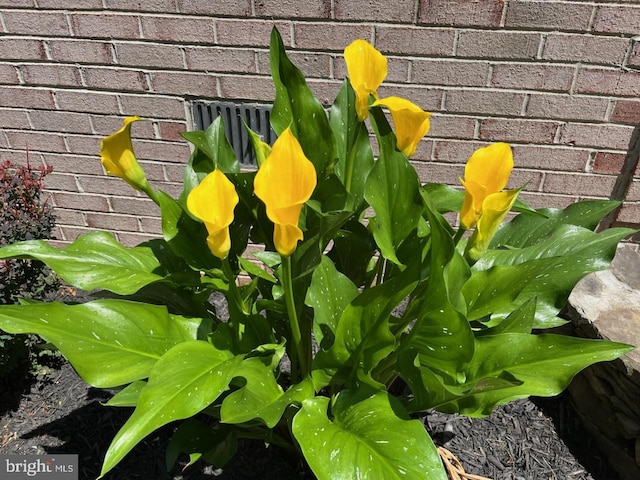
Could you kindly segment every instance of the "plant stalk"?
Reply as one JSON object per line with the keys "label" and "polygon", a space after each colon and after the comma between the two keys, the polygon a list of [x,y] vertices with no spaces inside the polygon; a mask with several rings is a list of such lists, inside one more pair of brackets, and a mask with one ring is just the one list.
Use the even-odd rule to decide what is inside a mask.
{"label": "plant stalk", "polygon": [[291,381],[295,383],[308,374],[307,358],[305,354],[300,327],[294,296],[293,290],[291,257],[286,257],[282,256],[282,283],[284,291],[285,301],[290,323],[290,327],[292,338],[294,345],[290,351],[291,359]]}
{"label": "plant stalk", "polygon": [[236,283],[236,278],[232,270],[228,258],[224,258],[222,262],[223,271],[229,283],[229,291],[234,303],[238,309],[245,315],[249,315],[250,313]]}

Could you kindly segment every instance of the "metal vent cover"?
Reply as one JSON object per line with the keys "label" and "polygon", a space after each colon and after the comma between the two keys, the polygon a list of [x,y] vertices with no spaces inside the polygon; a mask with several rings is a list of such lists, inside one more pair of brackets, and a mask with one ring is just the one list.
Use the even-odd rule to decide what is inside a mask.
{"label": "metal vent cover", "polygon": [[216,118],[222,117],[225,127],[227,139],[234,150],[240,164],[249,167],[256,167],[257,163],[251,143],[243,121],[255,132],[261,136],[263,141],[271,146],[277,137],[270,124],[271,106],[252,104],[240,104],[232,102],[214,102],[194,101],[192,109],[195,128],[199,130],[206,130]]}

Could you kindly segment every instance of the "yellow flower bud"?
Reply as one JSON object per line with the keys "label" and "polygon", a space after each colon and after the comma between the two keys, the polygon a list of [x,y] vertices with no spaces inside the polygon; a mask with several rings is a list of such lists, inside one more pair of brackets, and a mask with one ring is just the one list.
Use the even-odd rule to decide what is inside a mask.
{"label": "yellow flower bud", "polygon": [[377,99],[377,89],[386,77],[387,73],[387,59],[377,50],[365,40],[357,39],[344,49],[344,57],[348,75],[351,85],[355,92],[356,98],[356,110],[358,117],[361,121],[368,117],[368,108],[369,96],[372,95]]}
{"label": "yellow flower bud", "polygon": [[396,137],[397,147],[407,158],[411,157],[415,152],[418,144],[421,140],[428,132],[430,128],[430,119],[431,113],[426,112],[416,105],[406,99],[393,96],[378,100],[373,103],[374,107],[380,105],[388,108],[392,115]]}

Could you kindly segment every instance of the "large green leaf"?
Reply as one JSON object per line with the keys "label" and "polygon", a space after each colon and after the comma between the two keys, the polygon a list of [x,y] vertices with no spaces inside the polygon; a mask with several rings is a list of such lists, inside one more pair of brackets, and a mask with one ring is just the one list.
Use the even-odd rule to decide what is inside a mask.
{"label": "large green leaf", "polygon": [[188,454],[190,459],[187,467],[193,464],[202,458],[217,467],[222,467],[237,453],[238,442],[235,427],[218,423],[213,426],[204,423],[192,418],[185,421],[177,428],[167,446],[166,459],[167,470],[171,471],[181,453]]}
{"label": "large green leaf", "polygon": [[57,302],[19,306],[9,305],[0,307],[0,328],[10,333],[35,333],[58,348],[85,381],[94,386],[104,388],[120,386],[147,377],[153,366],[164,353],[177,344],[196,339],[200,319],[189,319],[170,315],[164,307],[119,300],[98,300],[82,304],[68,305]]}
{"label": "large green leaf", "polygon": [[188,418],[203,410],[219,397],[228,387],[228,383],[235,375],[242,358],[227,351],[218,350],[212,345],[203,341],[195,340],[178,344],[160,358],[151,371],[147,385],[141,390],[136,410],[120,430],[112,442],[106,454],[101,473],[101,478],[109,471],[142,439],[157,429],[173,421]]}
{"label": "large green leaf", "polygon": [[297,384],[292,386],[285,392],[275,379],[272,367],[264,364],[260,358],[254,357],[244,360],[235,375],[244,378],[246,383],[243,387],[227,396],[222,403],[220,414],[221,422],[234,424],[247,422],[256,419],[262,420],[268,428],[272,428],[279,422],[286,408],[293,403],[300,403],[304,400],[314,395],[314,389],[310,379],[308,378]]}
{"label": "large green leaf", "polygon": [[305,400],[302,407],[293,419],[293,432],[311,469],[320,480],[383,479],[447,480],[438,452],[421,422],[408,419],[402,408],[393,397],[384,392],[342,391],[336,398],[331,411],[332,419],[327,416],[329,398],[321,397]]}
{"label": "large green leaf", "polygon": [[336,157],[336,150],[334,137],[324,108],[307,85],[305,78],[301,71],[291,63],[286,54],[282,39],[275,27],[271,34],[270,57],[272,76],[276,91],[276,96],[271,115],[271,122],[276,133],[281,134],[286,128],[290,127],[294,135],[298,140],[305,154],[314,163],[319,179],[331,173]]}
{"label": "large green leaf", "polygon": [[120,294],[131,294],[145,286],[163,279],[163,277],[154,272],[160,269],[160,264],[149,247],[126,248],[115,240],[111,234],[104,232],[94,232],[82,236],[65,248],[54,248],[42,240],[33,240],[20,242],[0,248],[0,259],[15,258],[26,258],[38,260],[46,264],[66,282],[76,287],[87,290],[101,288]]}

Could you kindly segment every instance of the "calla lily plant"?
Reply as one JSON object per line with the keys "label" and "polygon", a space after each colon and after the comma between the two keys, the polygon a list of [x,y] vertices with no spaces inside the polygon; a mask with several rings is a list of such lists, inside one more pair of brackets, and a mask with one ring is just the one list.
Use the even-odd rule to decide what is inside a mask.
{"label": "calla lily plant", "polygon": [[[13,333],[35,333],[59,348],[83,379],[94,387],[118,390],[107,406],[134,408],[105,454],[103,477],[150,433],[171,423],[174,434],[166,450],[169,469],[181,454],[223,469],[242,439],[258,440],[300,459],[299,465],[320,479],[387,478],[442,480],[448,478],[434,443],[415,414],[433,409],[470,416],[488,416],[497,405],[530,395],[548,396],[560,393],[580,370],[595,362],[614,360],[632,347],[617,343],[568,337],[550,330],[565,323],[559,314],[573,286],[587,273],[604,268],[631,229],[615,228],[595,233],[596,224],[618,203],[602,200],[577,203],[563,210],[534,209],[517,199],[522,186],[507,187],[515,161],[509,144],[493,143],[477,150],[467,161],[461,189],[433,183],[419,178],[409,159],[430,128],[431,114],[404,97],[379,98],[377,91],[387,74],[387,59],[367,41],[357,40],[343,52],[348,74],[333,104],[326,111],[286,53],[277,30],[271,36],[271,68],[276,94],[271,121],[278,138],[271,147],[249,130],[259,169],[242,169],[227,140],[221,118],[204,131],[183,134],[194,147],[185,169],[183,191],[178,199],[151,187],[133,152],[131,129],[139,117],[126,118],[122,129],[103,140],[101,155],[106,171],[153,198],[162,215],[162,238],[125,248],[106,232],[92,232],[59,249],[39,240],[0,247],[0,258],[20,257],[41,260],[73,287],[95,292],[95,299],[81,304],[27,302],[18,306],[0,306],[0,329]],[[372,130],[377,148],[369,143]]]}

